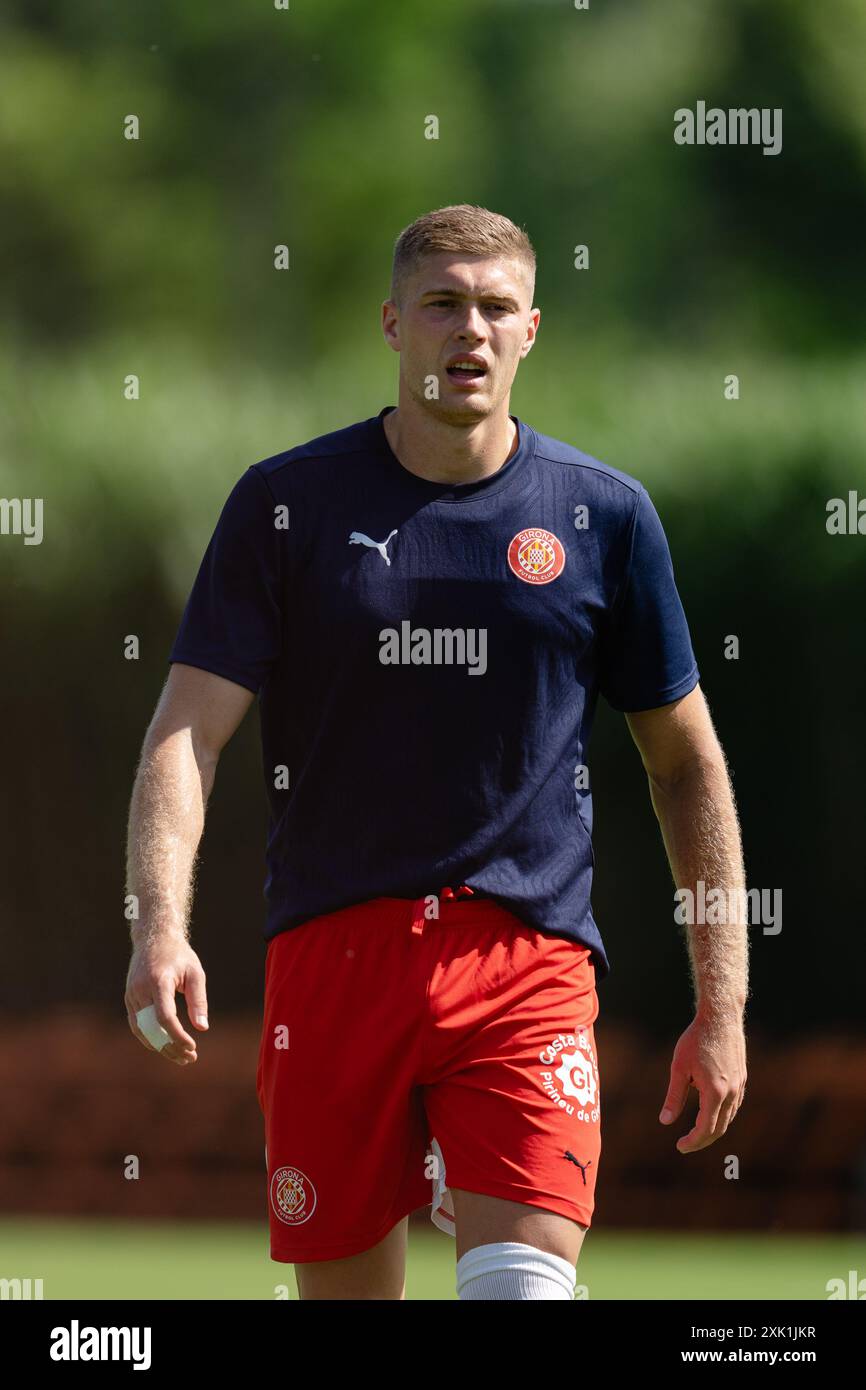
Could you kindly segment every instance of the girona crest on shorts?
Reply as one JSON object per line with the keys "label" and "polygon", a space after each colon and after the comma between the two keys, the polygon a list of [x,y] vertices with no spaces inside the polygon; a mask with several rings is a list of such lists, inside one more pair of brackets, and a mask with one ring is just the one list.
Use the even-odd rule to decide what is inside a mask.
{"label": "girona crest on shorts", "polygon": [[576,1049],[573,1053],[562,1053],[560,1065],[555,1073],[563,1094],[573,1097],[583,1106],[593,1106],[597,1099],[597,1089],[593,1064],[589,1056]]}
{"label": "girona crest on shorts", "polygon": [[316,1207],[317,1197],[314,1186],[304,1173],[292,1167],[284,1166],[274,1171],[270,1186],[270,1198],[272,1207],[277,1217],[287,1225],[299,1225],[310,1219]]}
{"label": "girona crest on shorts", "polygon": [[564,568],[566,556],[563,545],[554,534],[543,528],[531,527],[520,531],[510,542],[507,554],[509,567],[520,579],[532,584],[546,584],[557,578]]}
{"label": "girona crest on shorts", "polygon": [[560,1033],[537,1055],[544,1068],[538,1072],[541,1084],[552,1103],[584,1123],[597,1123],[600,1117],[599,1079],[596,1057],[588,1029],[582,1027],[576,1034]]}

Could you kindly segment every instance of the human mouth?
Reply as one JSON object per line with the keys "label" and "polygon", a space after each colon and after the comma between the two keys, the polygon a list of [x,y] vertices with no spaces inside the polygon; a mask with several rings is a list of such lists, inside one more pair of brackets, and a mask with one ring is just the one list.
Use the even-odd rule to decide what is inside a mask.
{"label": "human mouth", "polygon": [[456,384],[463,385],[475,385],[486,377],[488,369],[487,363],[480,356],[473,354],[467,354],[452,358],[446,369],[449,379]]}

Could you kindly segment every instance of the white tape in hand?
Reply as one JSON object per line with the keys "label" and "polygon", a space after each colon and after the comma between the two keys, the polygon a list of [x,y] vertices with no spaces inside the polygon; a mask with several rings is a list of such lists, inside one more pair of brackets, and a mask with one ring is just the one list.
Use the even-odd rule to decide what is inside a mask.
{"label": "white tape in hand", "polygon": [[172,1042],[171,1036],[157,1020],[155,1008],[152,1004],[136,1012],[136,1023],[140,1031],[151,1045],[160,1052],[168,1043]]}

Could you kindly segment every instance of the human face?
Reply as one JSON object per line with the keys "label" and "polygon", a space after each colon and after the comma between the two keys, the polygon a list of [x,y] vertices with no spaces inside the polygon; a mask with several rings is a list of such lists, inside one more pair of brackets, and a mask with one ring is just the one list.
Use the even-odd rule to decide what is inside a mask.
{"label": "human face", "polygon": [[[531,308],[532,287],[522,263],[507,258],[468,256],[442,252],[426,257],[404,286],[402,306],[388,300],[383,307],[383,330],[390,345],[401,354],[400,384],[417,404],[449,423],[469,424],[507,409],[511,388],[519,362],[531,350],[540,320],[540,310]],[[430,399],[430,377],[437,383],[437,398]],[[462,360],[474,364],[466,371],[455,365]]]}

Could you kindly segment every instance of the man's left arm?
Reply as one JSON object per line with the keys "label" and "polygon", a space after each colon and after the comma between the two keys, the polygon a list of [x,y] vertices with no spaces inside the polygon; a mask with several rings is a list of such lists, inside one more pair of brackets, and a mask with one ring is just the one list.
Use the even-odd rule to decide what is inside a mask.
{"label": "man's left arm", "polygon": [[625,715],[648,776],[651,796],[677,889],[690,889],[692,904],[699,900],[698,883],[703,882],[703,902],[713,889],[722,889],[725,903],[736,905],[722,924],[688,923],[687,940],[695,997],[695,1017],[678,1042],[672,1060],[670,1084],[660,1119],[662,1123],[672,1123],[683,1109],[692,1084],[701,1098],[694,1128],[676,1142],[681,1154],[702,1149],[723,1135],[742,1102],[747,1076],[743,1017],[748,991],[748,949],[745,880],[740,831],[728,769],[702,692],[698,685],[690,694],[666,706]]}

